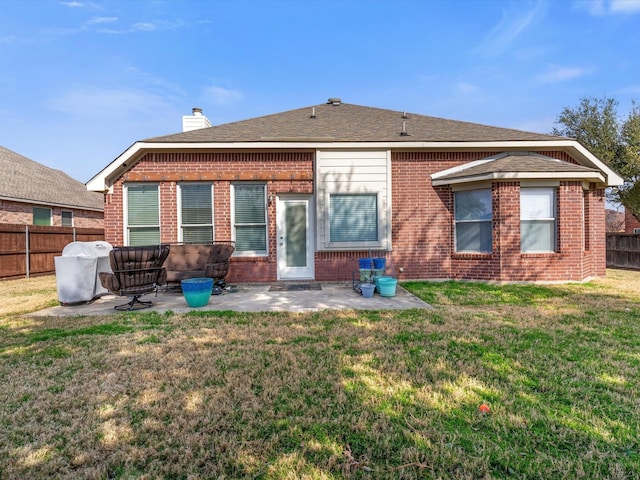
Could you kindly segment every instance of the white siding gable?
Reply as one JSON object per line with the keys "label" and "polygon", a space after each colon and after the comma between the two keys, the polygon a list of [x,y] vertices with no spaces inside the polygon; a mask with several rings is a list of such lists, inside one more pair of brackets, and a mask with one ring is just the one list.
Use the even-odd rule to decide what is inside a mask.
{"label": "white siding gable", "polygon": [[[318,150],[316,156],[316,169],[315,182],[317,214],[317,244],[319,250],[342,250],[391,249],[391,155],[389,150]],[[330,194],[376,194],[378,205],[378,240],[374,242],[354,242],[335,244],[330,243]]]}

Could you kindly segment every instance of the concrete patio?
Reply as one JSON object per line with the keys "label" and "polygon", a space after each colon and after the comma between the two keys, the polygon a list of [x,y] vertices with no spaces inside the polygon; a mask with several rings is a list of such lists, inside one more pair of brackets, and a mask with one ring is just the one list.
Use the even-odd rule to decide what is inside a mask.
{"label": "concrete patio", "polygon": [[[320,289],[285,291],[271,289],[272,285],[278,288],[282,284],[243,284],[235,285],[235,292],[225,291],[219,295],[212,295],[208,305],[198,308],[189,307],[181,293],[161,290],[157,296],[150,294],[143,296],[141,300],[152,301],[153,306],[145,311],[184,313],[191,311],[219,311],[226,310],[248,312],[273,311],[310,312],[331,309],[378,310],[385,309],[428,309],[432,307],[401,287],[397,286],[396,295],[392,297],[383,297],[377,294],[370,298],[365,298],[354,290],[350,281],[340,283],[322,283]],[[89,303],[76,305],[51,307],[31,314],[29,316],[70,316],[109,315],[115,313],[114,306],[126,303],[129,299],[112,295],[106,295]]]}

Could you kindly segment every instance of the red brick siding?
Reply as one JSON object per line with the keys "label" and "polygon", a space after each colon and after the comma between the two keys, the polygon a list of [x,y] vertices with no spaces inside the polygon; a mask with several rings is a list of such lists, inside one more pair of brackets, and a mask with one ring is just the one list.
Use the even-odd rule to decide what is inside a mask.
{"label": "red brick siding", "polygon": [[[196,153],[149,153],[128,172],[138,175],[165,174],[172,177],[181,172],[197,173],[236,172],[240,175],[254,174],[260,178],[270,178],[285,173],[295,177],[301,173],[313,179],[313,152],[276,152],[272,153],[252,152],[198,152]],[[269,255],[265,257],[232,257],[232,264],[227,280],[233,282],[274,281],[277,277],[276,238],[276,221],[275,202],[268,204],[267,215]],[[155,182],[160,187],[161,231],[161,242],[178,242],[177,180]],[[215,236],[217,240],[231,240],[231,188],[232,180],[214,180],[214,222]],[[113,193],[109,195],[105,207],[108,220],[105,224],[106,241],[120,245],[124,243],[123,219],[123,186],[126,176],[114,183]],[[313,180],[265,180],[268,196],[289,193],[313,194]]]}
{"label": "red brick siding", "polygon": [[639,220],[627,209],[625,209],[625,233],[633,233],[634,229],[636,228],[640,228],[640,220]]}
{"label": "red brick siding", "polygon": [[33,225],[33,207],[47,208],[51,208],[52,212],[52,226],[62,226],[62,211],[69,211],[73,212],[73,226],[80,228],[103,228],[103,212],[84,210],[73,208],[63,208],[55,206],[51,206],[19,202],[7,200],[0,200],[0,223],[6,223],[28,225]]}
{"label": "red brick siding", "polygon": [[[581,280],[590,276],[603,275],[605,271],[605,250],[603,189],[592,189],[585,197],[581,182],[562,182],[558,190],[558,252],[550,254],[523,254],[520,250],[520,182],[493,182],[494,221],[493,254],[459,254],[454,252],[453,237],[453,195],[448,187],[431,187],[430,174],[467,162],[493,155],[498,152],[394,152],[392,156],[393,194],[393,248],[391,264],[395,265],[399,278],[455,278],[509,281],[536,281]],[[561,152],[540,152],[562,160],[572,160]],[[583,202],[587,202],[585,216],[583,221]],[[584,238],[585,227],[589,233],[588,240]],[[590,245],[586,252],[585,245]]]}
{"label": "red brick siding", "polygon": [[[453,219],[453,193],[448,186],[432,187],[430,174],[499,153],[495,151],[474,152],[392,152],[392,252],[372,252],[387,259],[387,272],[402,279],[443,279],[447,278],[510,281],[580,280],[590,276],[603,275],[605,270],[604,202],[602,189],[594,189],[584,194],[581,182],[562,182],[558,190],[558,252],[549,254],[522,254],[520,250],[520,182],[494,182],[492,187],[493,215],[493,254],[458,254],[454,252]],[[268,194],[313,193],[313,151],[296,152],[232,152],[156,153],[148,154],[131,170],[132,178],[160,178],[164,175],[172,180],[159,180],[162,222],[161,235],[162,242],[174,242],[178,239],[176,177],[181,172],[189,172],[192,178],[199,173],[226,172],[226,180],[214,180],[214,218],[216,240],[231,239],[230,188],[229,172],[236,172],[244,178],[253,175],[266,181]],[[268,205],[269,256],[263,257],[234,257],[228,278],[230,282],[276,281],[277,276],[275,202]],[[355,252],[315,252],[315,279],[321,281],[350,281],[358,266],[358,259],[369,255],[368,251]],[[105,221],[106,240],[114,244],[123,244],[123,227],[122,178],[117,181],[105,204]],[[566,161],[574,161],[563,152],[540,152],[546,155]],[[584,237],[585,227],[589,235]]]}

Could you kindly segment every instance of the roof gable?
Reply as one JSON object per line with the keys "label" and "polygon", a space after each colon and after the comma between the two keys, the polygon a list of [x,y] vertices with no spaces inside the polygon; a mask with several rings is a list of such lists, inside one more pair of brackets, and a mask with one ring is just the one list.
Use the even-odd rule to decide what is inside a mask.
{"label": "roof gable", "polygon": [[103,211],[103,195],[88,191],[83,183],[72,178],[60,170],[52,169],[10,150],[0,146],[0,169],[3,173],[0,177],[0,198],[30,203],[39,203],[47,205],[98,211]]}
{"label": "roof gable", "polygon": [[603,177],[599,170],[581,165],[566,162],[537,153],[529,152],[508,152],[466,164],[433,174],[432,179],[434,185],[440,185],[498,179],[536,178],[557,179],[565,178],[604,181]]}
{"label": "roof gable", "polygon": [[112,184],[149,152],[163,151],[168,152],[228,149],[240,149],[244,151],[259,151],[275,149],[305,149],[309,150],[328,149],[409,149],[451,151],[455,150],[496,151],[543,151],[556,150],[566,152],[580,164],[594,168],[600,173],[599,180],[606,185],[620,185],[623,179],[575,140],[556,136],[471,123],[390,110],[346,104],[336,98],[327,103],[226,124],[142,140],[135,143],[87,182],[87,189],[95,191],[108,191]]}
{"label": "roof gable", "polygon": [[192,131],[143,140],[148,143],[254,142],[295,141],[366,142],[414,142],[418,141],[433,142],[512,141],[524,141],[547,140],[560,138],[555,136],[484,125],[377,108],[340,103],[327,103]]}

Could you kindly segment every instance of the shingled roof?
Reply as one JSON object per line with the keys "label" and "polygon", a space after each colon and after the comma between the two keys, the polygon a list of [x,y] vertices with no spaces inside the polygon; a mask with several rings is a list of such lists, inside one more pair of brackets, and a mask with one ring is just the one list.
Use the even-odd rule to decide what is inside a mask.
{"label": "shingled roof", "polygon": [[555,136],[452,120],[384,109],[342,103],[338,98],[327,103],[216,126],[143,140],[148,143],[255,142],[310,141],[333,142],[414,142],[418,141],[435,142],[548,141],[560,138]]}
{"label": "shingled roof", "polygon": [[22,202],[43,204],[63,207],[97,211],[103,211],[103,196],[98,193],[88,191],[83,183],[72,178],[60,170],[52,169],[10,150],[0,146],[0,199],[4,199]]}
{"label": "shingled roof", "polygon": [[526,152],[508,152],[491,157],[452,168],[432,175],[434,185],[440,185],[444,184],[501,178],[516,178],[523,175],[533,178],[539,177],[552,178],[596,178],[603,181],[600,171],[596,169],[559,160],[538,153]]}

